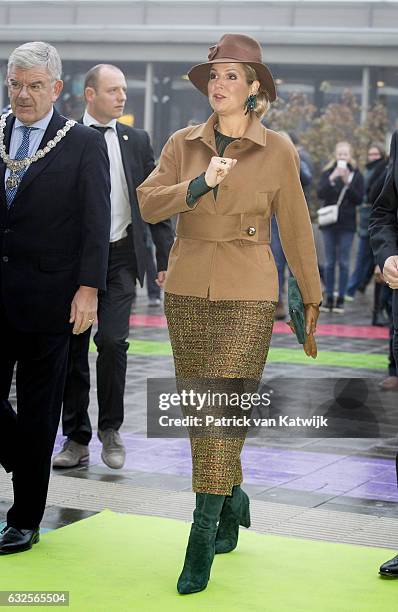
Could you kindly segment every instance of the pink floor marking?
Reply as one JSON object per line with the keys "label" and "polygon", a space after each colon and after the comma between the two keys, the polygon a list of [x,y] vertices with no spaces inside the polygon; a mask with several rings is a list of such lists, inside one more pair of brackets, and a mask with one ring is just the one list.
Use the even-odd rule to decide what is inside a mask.
{"label": "pink floor marking", "polygon": [[[389,339],[389,329],[385,327],[367,326],[361,326],[338,324],[319,324],[317,327],[317,336],[328,336],[354,338],[363,339],[361,338],[374,339]],[[279,321],[274,324],[274,333],[286,334],[291,333],[286,323]]]}
{"label": "pink floor marking", "polygon": [[130,326],[143,327],[163,328],[167,328],[167,324],[166,319],[164,315],[146,315],[136,314],[130,316]]}
{"label": "pink floor marking", "polygon": [[[389,335],[389,331],[387,327],[364,326],[359,326],[339,324],[321,324],[317,326],[317,336],[328,336],[354,338],[383,339],[388,339]],[[130,326],[137,327],[167,328],[167,323],[164,315],[145,315],[137,314],[130,317]],[[290,330],[285,322],[279,321],[274,324],[274,332],[278,334],[290,334]]]}

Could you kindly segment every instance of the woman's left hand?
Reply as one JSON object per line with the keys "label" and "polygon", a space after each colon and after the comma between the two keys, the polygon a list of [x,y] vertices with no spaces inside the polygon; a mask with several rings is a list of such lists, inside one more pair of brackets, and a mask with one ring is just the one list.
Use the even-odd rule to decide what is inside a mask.
{"label": "woman's left hand", "polygon": [[306,338],[303,348],[306,355],[313,358],[314,360],[317,356],[317,347],[315,339],[313,334],[309,334]]}
{"label": "woman's left hand", "polygon": [[315,359],[317,356],[317,347],[314,335],[316,332],[316,328],[317,322],[319,315],[319,306],[316,304],[305,304],[305,313],[306,333],[307,335],[306,340],[303,346],[306,355]]}
{"label": "woman's left hand", "polygon": [[[316,329],[317,320],[319,316],[319,306],[316,304],[305,304],[305,317],[306,335],[306,339],[303,346],[304,351],[306,355],[315,359],[317,356],[317,347],[316,342],[314,336]],[[292,321],[287,322],[293,333],[295,332],[294,327]]]}
{"label": "woman's left hand", "polygon": [[[303,346],[303,349],[307,356],[311,357],[315,359],[317,356],[317,347],[315,339],[313,334],[306,334],[306,339]],[[288,321],[287,324],[289,326],[293,333],[295,333],[294,325],[293,325],[292,321]]]}
{"label": "woman's left hand", "polygon": [[304,304],[305,312],[305,317],[306,331],[307,335],[314,334],[316,333],[316,328],[317,322],[319,315],[320,310],[318,304]]}

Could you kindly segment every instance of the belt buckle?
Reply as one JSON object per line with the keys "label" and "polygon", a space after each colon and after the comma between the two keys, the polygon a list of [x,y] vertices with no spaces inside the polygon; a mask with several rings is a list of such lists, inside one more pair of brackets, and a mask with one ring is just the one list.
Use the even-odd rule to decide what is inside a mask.
{"label": "belt buckle", "polygon": [[110,248],[112,249],[117,248],[123,246],[123,244],[125,244],[127,240],[127,236],[115,241],[110,243]]}

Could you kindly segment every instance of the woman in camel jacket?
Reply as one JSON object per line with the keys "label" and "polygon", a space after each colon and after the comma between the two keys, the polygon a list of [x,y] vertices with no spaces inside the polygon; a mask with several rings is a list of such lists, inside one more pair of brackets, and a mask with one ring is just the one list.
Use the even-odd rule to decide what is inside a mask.
{"label": "woman in camel jacket", "polygon": [[[189,74],[190,81],[208,97],[214,112],[205,124],[183,129],[172,135],[163,150],[158,166],[137,190],[142,216],[148,223],[156,223],[178,213],[177,238],[170,254],[165,289],[165,309],[173,351],[177,381],[195,380],[195,390],[205,390],[209,379],[217,391],[245,392],[261,379],[269,347],[278,293],[278,275],[270,247],[270,223],[272,215],[276,215],[282,244],[291,270],[298,282],[306,308],[306,328],[312,341],[306,347],[306,353],[315,356],[316,348],[313,338],[321,299],[320,281],[309,214],[300,183],[298,153],[289,141],[261,124],[260,118],[267,106],[277,96],[272,75],[262,61],[260,45],[252,37],[236,34],[226,34],[209,51],[209,61],[192,68]],[[193,466],[193,489],[196,493],[196,506],[183,569],[177,585],[180,594],[192,593],[206,589],[214,554],[232,551],[237,545],[239,524],[250,527],[249,500],[241,488],[242,476],[240,456],[247,428],[209,427],[203,433],[189,428]],[[230,415],[231,406],[218,406],[210,401],[206,409],[218,415]]]}
{"label": "woman in camel jacket", "polygon": [[170,252],[165,291],[172,294],[208,297],[212,300],[259,300],[278,301],[278,275],[270,247],[270,222],[272,215],[276,216],[283,246],[290,268],[298,283],[305,303],[319,303],[321,299],[319,279],[313,237],[308,210],[299,179],[299,157],[294,147],[286,138],[263,126],[255,114],[251,113],[247,129],[243,137],[227,146],[224,154],[238,160],[236,166],[219,186],[216,200],[213,189],[199,197],[192,207],[186,201],[188,188],[192,178],[198,177],[208,167],[211,157],[217,155],[214,131],[218,116],[215,112],[206,123],[180,130],[171,136],[162,152],[159,165],[138,189],[141,213],[146,222],[155,223],[180,212],[176,230],[177,238]]}

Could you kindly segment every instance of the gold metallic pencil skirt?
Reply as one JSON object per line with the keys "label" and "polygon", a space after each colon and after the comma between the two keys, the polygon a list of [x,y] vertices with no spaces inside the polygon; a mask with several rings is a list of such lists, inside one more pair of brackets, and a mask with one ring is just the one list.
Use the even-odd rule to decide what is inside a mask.
{"label": "gold metallic pencil skirt", "polygon": [[[220,379],[218,388],[229,385],[227,379],[243,379],[258,383],[261,378],[266,361],[273,328],[275,303],[267,301],[245,301],[235,300],[211,301],[206,298],[165,293],[165,312],[173,353],[177,380],[182,379]],[[231,495],[233,486],[242,483],[242,472],[240,456],[247,432],[236,426],[236,436],[229,427],[227,433],[217,426],[217,431],[206,429],[206,435],[196,435],[188,428],[190,437],[192,458],[192,486],[194,492]]]}

